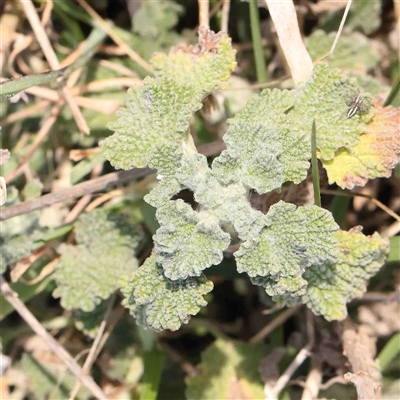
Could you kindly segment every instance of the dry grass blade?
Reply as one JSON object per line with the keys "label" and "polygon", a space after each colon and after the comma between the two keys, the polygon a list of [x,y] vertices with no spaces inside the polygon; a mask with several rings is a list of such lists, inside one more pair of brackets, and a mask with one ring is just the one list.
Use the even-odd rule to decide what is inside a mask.
{"label": "dry grass blade", "polygon": [[296,313],[300,308],[300,306],[296,306],[287,309],[280,314],[278,315],[267,325],[259,332],[255,335],[248,341],[251,343],[256,343],[261,341],[267,337],[271,332],[279,326],[283,324],[286,320]]}
{"label": "dry grass blade", "polygon": [[99,25],[110,37],[129,57],[143,68],[149,72],[153,72],[152,66],[144,60],[134,51],[117,35],[113,31],[109,24],[101,18],[101,16],[93,10],[93,8],[88,5],[86,1],[82,0],[78,0],[78,2],[81,6]]}
{"label": "dry grass blade", "polygon": [[394,212],[389,208],[381,202],[372,196],[367,194],[359,193],[354,193],[340,192],[332,190],[321,189],[321,193],[333,195],[336,195],[348,197],[362,197],[368,199],[376,205],[386,213],[395,219],[396,221],[400,222],[400,216]]}
{"label": "dry grass blade", "polygon": [[224,0],[223,3],[222,8],[221,27],[221,31],[228,32],[229,13],[230,9],[230,0]]}
{"label": "dry grass blade", "polygon": [[207,28],[209,28],[209,18],[210,20],[209,13],[209,1],[207,0],[198,0],[199,16],[199,26],[203,26]]}
{"label": "dry grass blade", "polygon": [[292,2],[288,1],[279,2],[272,0],[265,0],[266,2],[278,36],[279,42],[290,70],[292,78],[296,84],[307,81],[311,76],[313,69],[313,64],[310,56],[306,49],[305,45],[302,38],[298,23],[296,11]]}
{"label": "dry grass blade", "polygon": [[[36,36],[45,56],[53,70],[60,69],[60,64],[54,51],[47,35],[41,24],[35,8],[31,0],[21,1],[21,5],[30,24]],[[85,134],[89,134],[90,130],[78,106],[74,100],[69,88],[64,86],[61,90],[65,100],[69,106],[80,131]]]}
{"label": "dry grass blade", "polygon": [[7,183],[13,180],[22,173],[27,166],[30,160],[33,156],[48,134],[49,134],[50,130],[56,121],[59,113],[61,110],[64,102],[59,102],[53,106],[50,117],[44,123],[36,136],[34,141],[30,149],[25,157],[18,167],[9,175],[5,178]]}
{"label": "dry grass blade", "polygon": [[[109,305],[105,313],[101,323],[99,327],[95,338],[91,347],[88,355],[83,366],[83,371],[88,374],[98,354],[98,350],[100,346],[101,342],[103,336],[115,301],[116,296],[114,293],[109,300]],[[70,400],[73,400],[76,396],[81,386],[80,382],[77,382],[70,394]],[[101,344],[104,345],[104,342]]]}
{"label": "dry grass blade", "polygon": [[108,398],[99,386],[94,382],[93,378],[85,374],[82,369],[70,355],[46,330],[18,297],[18,296],[11,288],[2,276],[0,276],[0,290],[5,299],[11,304],[18,313],[38,336],[40,336],[48,346],[65,364],[68,368],[97,399],[102,400],[107,400]]}

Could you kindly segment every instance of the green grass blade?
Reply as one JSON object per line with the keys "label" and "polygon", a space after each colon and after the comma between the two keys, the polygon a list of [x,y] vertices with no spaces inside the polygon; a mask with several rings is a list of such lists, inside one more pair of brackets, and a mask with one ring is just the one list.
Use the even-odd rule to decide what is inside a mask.
{"label": "green grass blade", "polygon": [[78,5],[73,2],[69,1],[58,1],[54,2],[54,8],[57,13],[58,9],[62,10],[63,12],[71,17],[75,20],[77,20],[81,21],[90,25],[94,25],[94,22],[91,16],[90,16]]}
{"label": "green grass blade", "polygon": [[385,370],[395,358],[399,356],[400,352],[400,333],[396,333],[387,343],[381,351],[378,356],[379,364],[380,362],[381,371],[384,372]]}
{"label": "green grass blade", "polygon": [[344,220],[351,201],[351,197],[337,195],[333,199],[331,207],[331,211],[334,218],[336,222],[341,227]]}
{"label": "green grass blade", "polygon": [[312,125],[311,144],[312,157],[311,161],[312,169],[312,174],[314,193],[314,197],[315,205],[321,207],[320,183],[319,171],[317,155],[316,150],[317,147],[316,142],[316,129],[315,118]]}
{"label": "green grass blade", "polygon": [[33,86],[48,84],[55,81],[58,77],[62,75],[65,69],[53,71],[38,74],[25,76],[21,78],[9,80],[0,83],[0,99],[4,99],[9,98],[15,95],[19,92]]}
{"label": "green grass blade", "polygon": [[158,389],[165,361],[166,358],[164,354],[157,350],[153,350],[144,353],[144,372],[141,387],[140,400],[156,400],[158,393]]}
{"label": "green grass blade", "polygon": [[384,103],[384,107],[385,106],[391,105],[395,107],[399,107],[400,105],[400,93],[399,95],[400,89],[400,76],[398,76],[396,81],[392,87],[391,91],[388,96]]}
{"label": "green grass blade", "polygon": [[257,0],[249,0],[251,31],[252,33],[253,47],[256,67],[257,79],[259,83],[263,83],[267,82],[267,75],[264,54],[262,44],[260,26],[260,22],[257,5]]}
{"label": "green grass blade", "polygon": [[394,236],[389,239],[390,243],[390,251],[387,260],[387,262],[400,262],[400,236]]}
{"label": "green grass blade", "polygon": [[89,36],[86,45],[82,54],[74,63],[67,67],[55,71],[51,71],[39,74],[25,76],[14,80],[10,80],[0,83],[0,99],[9,98],[21,91],[33,86],[46,85],[56,81],[60,77],[66,78],[75,70],[85,65],[95,52],[97,45],[101,43],[106,36],[105,32],[99,28],[95,28]]}

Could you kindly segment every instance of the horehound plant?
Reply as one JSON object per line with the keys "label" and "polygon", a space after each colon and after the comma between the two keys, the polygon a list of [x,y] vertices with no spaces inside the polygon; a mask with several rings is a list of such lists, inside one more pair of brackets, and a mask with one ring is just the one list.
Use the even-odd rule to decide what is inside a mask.
{"label": "horehound plant", "polygon": [[[189,131],[189,122],[195,112],[201,109],[203,100],[213,91],[228,87],[227,81],[236,64],[230,38],[225,34],[201,29],[198,45],[174,47],[168,55],[155,54],[152,59],[155,76],[144,79],[144,86],[130,88],[126,107],[119,110],[119,119],[108,126],[115,133],[101,143],[107,159],[117,168],[127,169],[148,166],[157,170],[159,182],[144,199],[157,209],[156,216],[160,226],[154,237],[154,248],[150,257],[123,284],[124,303],[140,324],[156,330],[168,329],[176,330],[207,304],[204,297],[214,287],[202,272],[213,265],[219,264],[234,235],[240,240],[240,249],[234,253],[238,272],[248,274],[254,284],[261,286],[280,305],[306,304],[316,315],[322,315],[328,320],[339,320],[347,317],[346,303],[365,292],[367,282],[383,265],[388,249],[388,241],[377,234],[365,236],[357,226],[347,232],[340,230],[329,211],[315,205],[298,206],[281,201],[271,206],[266,215],[252,207],[249,200],[250,190],[262,194],[280,191],[286,182],[298,184],[306,179],[311,157],[311,125],[315,119],[317,136],[317,156],[327,172],[329,181],[347,189],[364,183],[369,179],[389,176],[397,160],[400,144],[400,131],[396,122],[400,110],[382,106],[382,101],[376,98],[368,109],[349,111],[349,99],[360,91],[355,79],[323,64],[316,65],[311,79],[292,90],[267,89],[252,98],[240,113],[228,121],[229,128],[224,137],[226,148],[209,166],[205,156],[198,153]],[[192,191],[197,209],[174,196],[185,189]]]}

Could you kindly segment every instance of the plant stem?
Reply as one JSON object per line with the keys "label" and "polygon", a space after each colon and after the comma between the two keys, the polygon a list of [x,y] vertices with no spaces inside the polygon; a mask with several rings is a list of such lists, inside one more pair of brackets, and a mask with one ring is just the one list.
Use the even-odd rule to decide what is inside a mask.
{"label": "plant stem", "polygon": [[267,82],[267,74],[266,70],[264,54],[262,44],[260,26],[260,22],[258,10],[257,5],[257,0],[249,0],[250,14],[250,18],[252,37],[254,54],[256,67],[257,79],[259,83],[263,83]]}
{"label": "plant stem", "polygon": [[312,125],[311,144],[312,159],[311,160],[312,170],[312,174],[314,193],[314,201],[317,206],[321,207],[320,184],[319,170],[318,165],[318,161],[316,151],[316,129],[315,118]]}
{"label": "plant stem", "polygon": [[400,106],[400,94],[399,96],[400,88],[400,76],[398,76],[396,81],[392,87],[392,88],[387,98],[384,103],[384,106],[392,105],[396,107]]}

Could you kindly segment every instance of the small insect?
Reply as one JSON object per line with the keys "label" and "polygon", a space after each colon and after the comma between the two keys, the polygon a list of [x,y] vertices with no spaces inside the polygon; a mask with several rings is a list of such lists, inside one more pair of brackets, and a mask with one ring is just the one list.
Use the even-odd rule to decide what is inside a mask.
{"label": "small insect", "polygon": [[347,118],[351,118],[356,114],[362,115],[368,113],[371,105],[369,100],[364,97],[359,93],[357,94],[352,96],[348,102],[347,105],[348,105]]}

